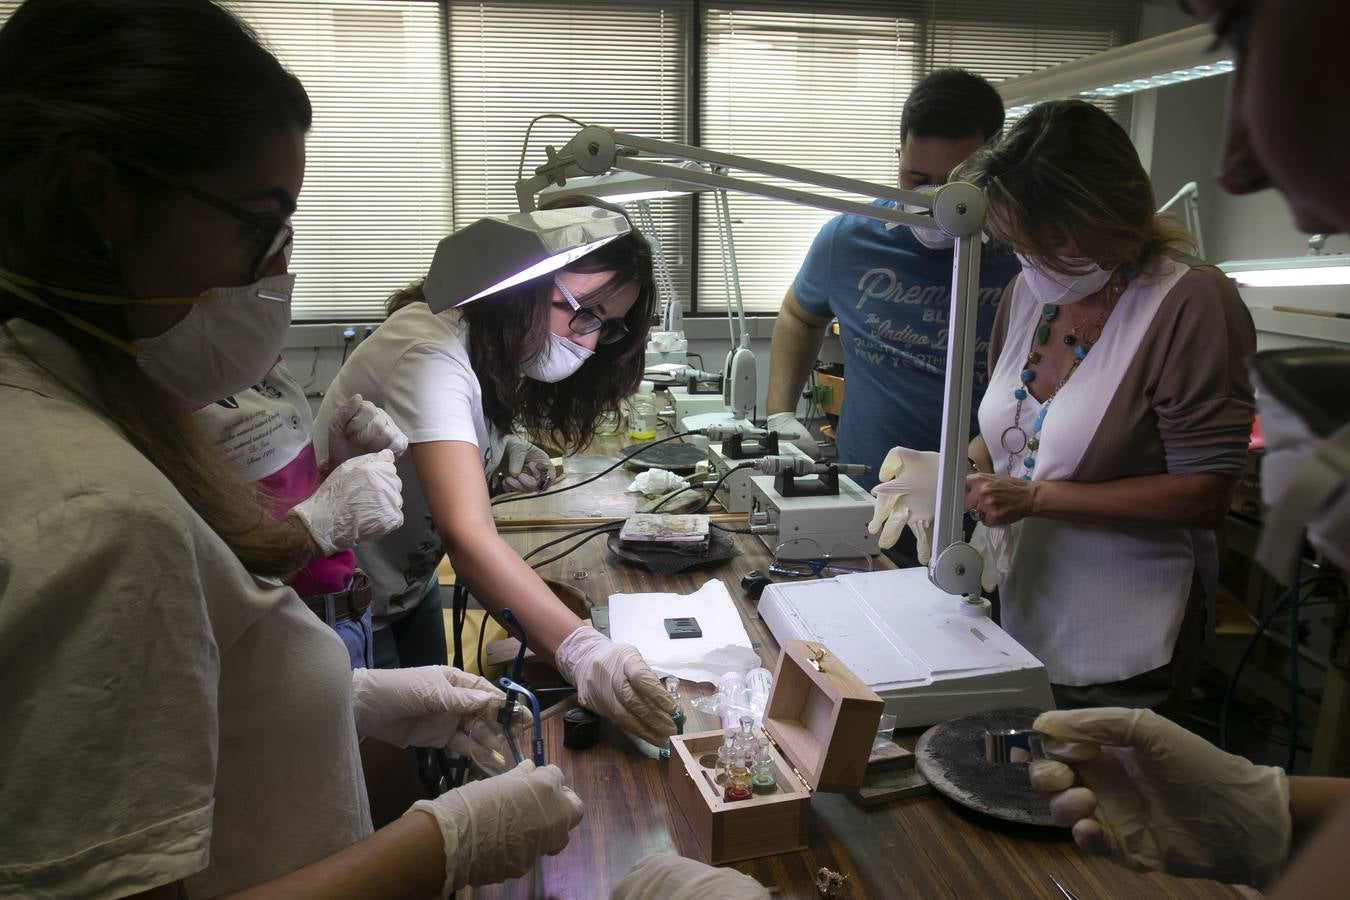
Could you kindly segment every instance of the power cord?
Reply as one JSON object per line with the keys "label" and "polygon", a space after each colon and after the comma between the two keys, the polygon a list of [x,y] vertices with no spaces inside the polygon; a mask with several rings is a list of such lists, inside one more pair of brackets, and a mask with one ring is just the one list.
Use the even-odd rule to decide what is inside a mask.
{"label": "power cord", "polygon": [[532,130],[535,124],[544,119],[559,119],[567,121],[584,128],[586,124],[568,115],[557,113],[545,113],[534,117],[528,124],[522,146],[516,177],[517,182],[522,178]]}
{"label": "power cord", "polygon": [[[1284,611],[1285,605],[1304,588],[1325,583],[1339,586],[1341,582],[1337,576],[1318,574],[1305,578],[1291,586],[1282,594],[1264,615],[1240,654],[1235,670],[1226,685],[1220,705],[1218,746],[1224,750],[1228,750],[1228,725],[1231,702],[1242,672],[1250,656],[1263,634],[1278,614]],[[1297,715],[1296,697],[1293,715]],[[1296,644],[1292,644],[1293,649],[1296,654]],[[1290,744],[1296,744],[1297,740],[1292,740]]]}
{"label": "power cord", "polygon": [[599,535],[618,531],[622,526],[622,522],[615,522],[576,531],[541,546],[538,550],[557,543],[568,538],[572,538],[584,535],[581,539],[566,549],[544,560],[532,564],[532,568],[539,569],[571,554]]}
{"label": "power cord", "polygon": [[745,462],[731,468],[718,479],[708,491],[708,493],[703,502],[698,507],[693,510],[691,514],[698,514],[704,512],[715,497],[716,492],[729,477],[735,472],[755,467],[753,462]]}
{"label": "power cord", "polygon": [[570,490],[580,487],[595,481],[619,467],[624,463],[654,446],[688,436],[701,433],[695,430],[677,433],[637,447],[617,460],[616,462],[590,477],[581,481],[551,490],[537,493],[511,493],[493,499],[490,504],[494,506],[506,503],[555,495]]}

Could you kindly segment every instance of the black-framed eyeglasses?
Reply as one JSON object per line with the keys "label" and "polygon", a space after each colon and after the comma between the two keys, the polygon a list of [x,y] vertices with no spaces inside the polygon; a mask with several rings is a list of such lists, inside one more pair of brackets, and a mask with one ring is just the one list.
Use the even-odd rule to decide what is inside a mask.
{"label": "black-framed eyeglasses", "polygon": [[582,306],[556,274],[553,280],[562,296],[575,311],[569,322],[569,327],[575,334],[584,335],[600,331],[599,344],[613,344],[623,339],[629,332],[627,325],[621,320],[603,320]]}
{"label": "black-framed eyeglasses", "polygon": [[117,162],[170,188],[181,192],[233,218],[251,230],[253,242],[260,247],[250,269],[249,281],[257,281],[265,271],[271,267],[278,257],[286,253],[293,240],[294,230],[289,220],[280,220],[253,212],[174,176],[137,161],[119,157]]}

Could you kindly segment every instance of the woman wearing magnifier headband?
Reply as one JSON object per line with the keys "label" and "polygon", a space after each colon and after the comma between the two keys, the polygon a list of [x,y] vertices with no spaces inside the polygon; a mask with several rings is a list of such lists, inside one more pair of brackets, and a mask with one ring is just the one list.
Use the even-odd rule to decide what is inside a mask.
{"label": "woman wearing magnifier headband", "polygon": [[355,350],[332,383],[318,414],[318,434],[347,399],[358,394],[385,410],[408,437],[411,449],[399,461],[405,525],[382,539],[357,548],[358,560],[373,582],[376,666],[395,667],[446,661],[446,643],[435,565],[447,552],[458,577],[491,614],[509,607],[522,623],[533,651],[553,660],[562,676],[577,686],[581,703],[657,745],[673,732],[669,702],[659,681],[632,646],[615,644],[578,619],[495,529],[488,481],[498,472],[507,491],[538,490],[552,477],[550,457],[538,444],[572,452],[590,443],[596,421],[638,387],[655,296],[650,246],[630,226],[601,246],[561,267],[452,307],[436,291],[449,269],[492,266],[480,258],[500,251],[493,241],[475,252],[456,255],[444,247],[464,248],[474,225],[447,239],[427,280],[396,293],[388,303],[389,319]]}

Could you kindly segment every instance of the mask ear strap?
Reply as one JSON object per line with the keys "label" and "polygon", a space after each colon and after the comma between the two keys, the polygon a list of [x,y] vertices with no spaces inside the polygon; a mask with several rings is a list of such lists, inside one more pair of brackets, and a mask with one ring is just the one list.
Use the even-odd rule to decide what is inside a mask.
{"label": "mask ear strap", "polygon": [[[157,306],[188,305],[209,300],[209,296],[135,299],[125,297],[85,292],[63,287],[43,284],[33,279],[0,269],[0,285],[19,294],[18,286],[44,290],[54,295],[82,302],[109,305],[126,305],[132,303]],[[29,295],[21,295],[26,299],[30,299]]]}
{"label": "mask ear strap", "polygon": [[[138,350],[133,344],[73,315],[54,307],[15,281],[15,276],[0,272],[0,287],[18,297],[34,305],[47,310],[59,316],[67,323],[134,356]],[[123,305],[128,301],[122,300]]]}
{"label": "mask ear strap", "polygon": [[1316,441],[1313,455],[1298,468],[1281,498],[1267,513],[1256,557],[1263,567],[1278,579],[1287,577],[1302,542],[1305,526],[1337,492],[1347,489],[1347,482],[1350,478],[1350,424],[1346,424],[1325,439]]}

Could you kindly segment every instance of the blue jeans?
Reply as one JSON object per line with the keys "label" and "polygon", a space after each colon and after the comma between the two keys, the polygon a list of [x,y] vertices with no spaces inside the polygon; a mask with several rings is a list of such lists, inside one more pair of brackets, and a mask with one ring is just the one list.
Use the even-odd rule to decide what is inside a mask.
{"label": "blue jeans", "polygon": [[352,668],[371,668],[374,664],[374,645],[371,615],[371,608],[367,606],[360,618],[356,619],[345,616],[339,620],[334,611],[332,598],[328,597],[326,605],[325,621],[337,634],[342,640],[348,651]]}
{"label": "blue jeans", "polygon": [[415,607],[402,617],[381,629],[374,631],[374,665],[379,668],[395,668],[431,665],[448,665],[445,625],[442,610],[439,582],[433,577],[426,592]]}

